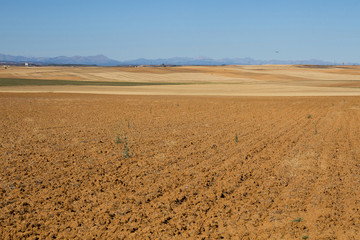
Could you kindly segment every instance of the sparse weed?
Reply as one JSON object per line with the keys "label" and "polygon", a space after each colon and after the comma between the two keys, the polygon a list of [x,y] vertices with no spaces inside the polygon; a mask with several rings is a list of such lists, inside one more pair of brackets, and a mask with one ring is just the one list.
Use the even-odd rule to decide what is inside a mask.
{"label": "sparse weed", "polygon": [[118,136],[117,137],[115,141],[116,144],[123,144],[123,151],[122,156],[127,159],[133,156],[133,153],[130,153],[130,150],[128,144],[127,137],[125,136],[123,140]]}
{"label": "sparse weed", "polygon": [[301,222],[302,220],[302,218],[300,217],[295,219],[291,222]]}
{"label": "sparse weed", "polygon": [[308,114],[307,118],[309,119],[312,118],[311,114]]}
{"label": "sparse weed", "polygon": [[302,239],[308,239],[310,237],[306,236],[302,236]]}
{"label": "sparse weed", "polygon": [[120,144],[122,141],[120,137],[118,135],[115,141],[116,144]]}
{"label": "sparse weed", "polygon": [[235,137],[235,141],[237,144],[238,140],[238,136],[236,132]]}
{"label": "sparse weed", "polygon": [[315,128],[315,130],[314,134],[317,135],[318,133],[317,128]]}
{"label": "sparse weed", "polygon": [[127,139],[125,135],[124,142],[124,150],[123,157],[127,158],[127,159],[133,156],[132,152],[130,155],[130,148],[129,150]]}
{"label": "sparse weed", "polygon": [[212,149],[216,151],[218,150],[217,147],[216,143],[215,145],[214,143],[211,147],[211,149]]}

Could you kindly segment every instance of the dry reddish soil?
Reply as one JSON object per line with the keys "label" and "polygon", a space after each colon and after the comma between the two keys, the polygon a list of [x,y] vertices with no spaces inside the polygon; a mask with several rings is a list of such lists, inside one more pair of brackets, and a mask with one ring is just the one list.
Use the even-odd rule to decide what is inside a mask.
{"label": "dry reddish soil", "polygon": [[360,97],[208,97],[182,96],[130,96],[63,94],[26,94],[0,93],[0,239],[7,239],[167,239],[222,239],[357,239],[360,235]]}

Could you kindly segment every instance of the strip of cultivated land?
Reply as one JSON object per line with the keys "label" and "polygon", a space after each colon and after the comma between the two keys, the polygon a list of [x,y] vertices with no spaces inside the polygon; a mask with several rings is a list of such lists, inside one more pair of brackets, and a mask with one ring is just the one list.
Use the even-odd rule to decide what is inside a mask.
{"label": "strip of cultivated land", "polygon": [[360,66],[310,66],[302,65],[296,66],[267,65],[263,66],[194,66],[172,67],[55,67],[12,67],[5,69],[0,69],[0,92],[40,92],[87,93],[141,95],[207,95],[240,96],[354,96],[360,95]]}
{"label": "strip of cultivated land", "polygon": [[118,82],[96,81],[85,81],[63,80],[55,80],[33,79],[29,79],[9,78],[0,78],[0,87],[3,86],[64,86],[68,85],[73,86],[135,86],[168,85],[179,85],[190,84],[186,83],[154,82]]}
{"label": "strip of cultivated land", "polygon": [[360,234],[359,204],[360,194],[360,97],[221,97],[177,96],[138,96],[63,94],[28,94],[0,93],[0,200],[0,239],[23,238],[110,239],[115,237],[133,239],[204,239],[303,239],[356,239]]}

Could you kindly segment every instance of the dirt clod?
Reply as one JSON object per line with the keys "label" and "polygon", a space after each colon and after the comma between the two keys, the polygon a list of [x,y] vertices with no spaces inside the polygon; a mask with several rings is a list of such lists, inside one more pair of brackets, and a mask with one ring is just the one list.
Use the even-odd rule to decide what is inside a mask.
{"label": "dirt clod", "polygon": [[[0,239],[19,239],[23,238],[40,239],[110,239],[114,238],[147,239],[188,238],[201,239],[306,239],[356,239],[360,234],[359,204],[360,194],[360,124],[359,97],[221,97],[169,96],[129,96],[65,94],[26,94],[0,93]],[[117,138],[126,140],[128,156],[123,158],[125,141],[116,143]],[[236,132],[238,141],[233,140]]]}

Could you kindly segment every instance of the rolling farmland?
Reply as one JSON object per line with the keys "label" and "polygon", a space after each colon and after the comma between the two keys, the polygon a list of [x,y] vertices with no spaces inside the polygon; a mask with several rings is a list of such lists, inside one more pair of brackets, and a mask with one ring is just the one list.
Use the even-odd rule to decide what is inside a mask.
{"label": "rolling farmland", "polygon": [[[174,83],[190,83],[183,85],[123,86],[24,85],[0,87],[0,157],[1,161],[0,172],[0,238],[53,238],[106,239],[116,237],[123,239],[182,239],[186,238],[203,239],[223,238],[228,239],[355,239],[359,236],[360,158],[360,103],[358,85],[359,68],[355,67],[315,68],[300,66],[251,66],[231,66],[226,67],[132,68],[120,70],[116,68],[70,68],[9,69],[0,72],[0,78],[35,79],[82,81]],[[98,94],[85,94],[90,90]]]}

